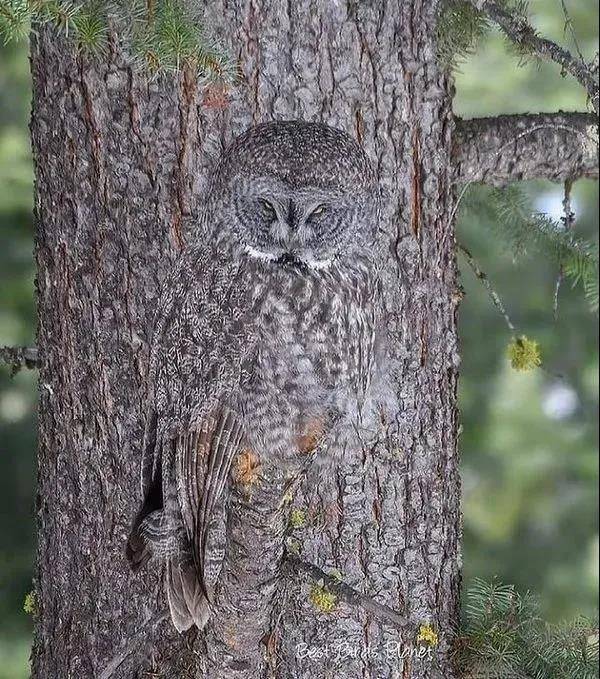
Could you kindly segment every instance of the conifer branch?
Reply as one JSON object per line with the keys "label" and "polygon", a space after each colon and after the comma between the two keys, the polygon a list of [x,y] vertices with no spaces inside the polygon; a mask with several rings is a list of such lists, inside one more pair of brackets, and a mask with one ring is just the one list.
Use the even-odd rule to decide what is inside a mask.
{"label": "conifer branch", "polygon": [[39,359],[37,347],[0,347],[0,363],[10,367],[12,375],[16,374],[21,368],[34,369],[39,367]]}
{"label": "conifer branch", "polygon": [[581,285],[591,311],[597,312],[599,300],[598,287],[598,253],[597,244],[577,236],[572,229],[565,229],[564,220],[557,221],[545,214],[535,210],[528,195],[517,183],[502,189],[479,186],[467,191],[463,190],[463,215],[470,215],[469,219],[476,219],[478,223],[494,225],[497,238],[505,242],[506,248],[515,262],[537,253],[556,263],[562,268],[565,279],[569,279],[573,285]]}
{"label": "conifer branch", "polygon": [[559,182],[584,178],[599,179],[598,140],[598,121],[593,113],[549,113],[505,115],[493,117],[456,121],[454,158],[456,182],[460,184],[478,182],[496,186],[503,186],[516,181],[532,179],[547,179]]}
{"label": "conifer branch", "polygon": [[490,281],[487,275],[478,264],[468,249],[459,243],[458,248],[462,253],[474,274],[486,289],[492,302],[503,318],[509,330],[513,336],[517,336],[517,330],[508,313],[502,301]]}
{"label": "conifer branch", "polygon": [[564,34],[569,33],[573,42],[578,57],[580,61],[585,62],[583,55],[576,33],[574,29],[572,20],[569,12],[566,5],[566,0],[561,0],[561,7],[563,12],[564,20]]}
{"label": "conifer branch", "polygon": [[[575,221],[575,215],[572,210],[571,192],[573,184],[572,180],[566,180],[564,186],[563,200],[562,203],[564,212],[562,220],[565,231],[569,231],[573,228]],[[553,309],[555,321],[558,319],[559,305],[559,297],[561,286],[565,276],[564,261],[559,262],[559,269],[556,280],[554,294]]]}
{"label": "conifer branch", "polygon": [[598,679],[598,626],[597,615],[590,619],[581,618],[557,625],[546,624],[539,616],[539,608],[536,598],[529,593],[520,593],[514,586],[506,585],[495,580],[489,583],[476,579],[466,591],[464,598],[464,615],[460,631],[455,640],[454,663],[459,676],[473,678],[493,677],[531,679],[553,678],[568,679]]}
{"label": "conifer branch", "polygon": [[589,65],[549,39],[539,36],[533,27],[520,12],[513,11],[496,0],[469,0],[470,4],[491,19],[520,50],[533,54],[545,60],[554,62],[560,65],[563,71],[573,76],[586,90],[596,112],[599,110],[598,78]]}
{"label": "conifer branch", "polygon": [[71,0],[0,0],[0,41],[5,43],[25,38],[32,27],[37,28],[46,25],[54,26],[61,34],[70,39],[79,52],[90,58],[101,57],[106,54],[110,32],[115,30],[133,61],[140,69],[151,75],[161,72],[180,72],[189,69],[207,84],[217,84],[224,88],[236,82],[239,76],[237,64],[207,30],[201,11],[183,0],[156,0],[150,4],[142,0],[98,0],[76,3]]}

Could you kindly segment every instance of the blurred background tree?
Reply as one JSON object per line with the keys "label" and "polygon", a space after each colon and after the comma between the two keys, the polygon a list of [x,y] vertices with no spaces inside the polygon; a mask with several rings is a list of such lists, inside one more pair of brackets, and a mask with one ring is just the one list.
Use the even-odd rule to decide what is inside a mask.
{"label": "blurred background tree", "polygon": [[[558,319],[553,318],[553,297],[558,272],[556,263],[535,255],[517,263],[498,235],[503,225],[491,223],[486,215],[468,212],[459,219],[459,238],[472,252],[504,300],[518,328],[541,344],[545,369],[524,373],[513,372],[505,356],[510,337],[504,322],[467,265],[461,260],[462,282],[467,294],[461,308],[462,362],[461,391],[465,582],[494,577],[538,594],[544,616],[551,621],[595,612],[598,593],[598,534],[597,511],[598,463],[598,326],[580,289],[562,285]],[[12,378],[5,368],[0,369],[0,679],[27,677],[31,622],[22,605],[31,587],[34,554],[36,374],[25,370]],[[32,173],[28,133],[30,85],[26,44],[0,46],[0,345],[28,345],[34,341],[35,321],[32,208]],[[561,77],[557,65],[520,64],[507,50],[506,41],[496,31],[458,68],[455,112],[462,117],[558,110],[586,110],[586,95],[576,81]],[[598,184],[580,180],[572,191],[576,233],[598,243]],[[529,6],[534,25],[549,38],[573,48],[571,30],[566,26],[561,0],[533,0]],[[598,50],[598,6],[591,0],[567,3],[577,41],[587,60]],[[536,208],[561,219],[563,187],[537,181],[525,186]]]}
{"label": "blurred background tree", "polygon": [[[28,615],[23,612],[23,598],[31,589],[34,553],[34,531],[36,424],[36,372],[24,371],[11,379],[7,369],[1,368],[0,376],[0,678],[14,679],[29,676],[28,665],[31,625]],[[34,263],[33,259],[32,188],[33,175],[28,130],[30,98],[30,81],[27,44],[21,43],[0,47],[0,345],[31,344],[35,335]]]}

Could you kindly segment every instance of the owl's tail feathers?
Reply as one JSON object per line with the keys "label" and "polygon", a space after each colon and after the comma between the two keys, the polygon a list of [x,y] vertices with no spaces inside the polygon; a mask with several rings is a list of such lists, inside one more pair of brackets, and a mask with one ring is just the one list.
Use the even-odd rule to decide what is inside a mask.
{"label": "owl's tail feathers", "polygon": [[174,625],[180,633],[194,625],[199,629],[203,629],[210,617],[210,605],[203,592],[195,567],[191,561],[182,561],[178,559],[169,559],[167,563],[166,576],[166,583],[167,597],[172,620]]}

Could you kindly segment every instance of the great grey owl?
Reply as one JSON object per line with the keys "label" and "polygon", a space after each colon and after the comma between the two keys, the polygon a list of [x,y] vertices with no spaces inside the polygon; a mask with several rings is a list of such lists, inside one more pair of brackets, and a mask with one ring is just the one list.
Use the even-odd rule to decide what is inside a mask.
{"label": "great grey owl", "polygon": [[142,478],[144,502],[134,522],[126,551],[134,570],[153,557],[166,559],[166,590],[173,623],[181,631],[194,624],[201,628],[209,617],[211,593],[223,554],[210,552],[208,535],[216,504],[223,500],[235,459],[250,457],[255,468],[267,462],[281,464],[310,453],[324,440],[329,450],[342,455],[376,419],[383,390],[383,349],[375,243],[377,230],[378,188],[373,170],[362,148],[345,133],[322,124],[290,121],[262,124],[247,131],[226,150],[212,178],[195,243],[183,253],[168,279],[158,309],[151,351],[148,406]]}

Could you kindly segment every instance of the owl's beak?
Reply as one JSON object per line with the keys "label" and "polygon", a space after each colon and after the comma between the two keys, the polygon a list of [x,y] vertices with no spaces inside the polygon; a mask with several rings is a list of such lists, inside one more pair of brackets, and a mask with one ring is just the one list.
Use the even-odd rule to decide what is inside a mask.
{"label": "owl's beak", "polygon": [[285,252],[276,260],[276,263],[285,268],[291,269],[296,271],[300,273],[307,273],[308,269],[308,265],[293,253]]}
{"label": "owl's beak", "polygon": [[290,233],[294,233],[298,230],[300,217],[300,213],[299,209],[296,205],[293,200],[290,200],[288,204],[287,211],[286,219],[285,220]]}

